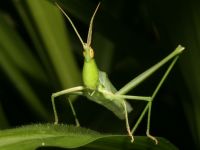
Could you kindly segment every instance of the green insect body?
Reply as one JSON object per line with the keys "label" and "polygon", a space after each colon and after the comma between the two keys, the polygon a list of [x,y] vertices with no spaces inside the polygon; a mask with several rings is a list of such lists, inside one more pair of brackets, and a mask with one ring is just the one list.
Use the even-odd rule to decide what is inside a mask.
{"label": "green insect body", "polygon": [[[105,72],[99,71],[99,81],[98,88],[96,91],[92,91],[92,92],[87,91],[87,93],[85,93],[85,96],[92,101],[93,101],[101,105],[102,105],[114,113],[117,117],[121,119],[125,119],[125,113],[124,109],[123,102],[125,102],[127,109],[127,111],[128,113],[132,111],[132,107],[131,106],[128,102],[121,98],[116,98],[114,95],[117,91],[115,87],[112,84],[107,76],[107,75]],[[88,94],[91,93],[93,94]]]}
{"label": "green insect body", "polygon": [[[80,41],[83,47],[84,62],[82,75],[84,86],[79,86],[63,90],[52,94],[51,98],[52,102],[55,119],[55,124],[59,123],[58,122],[58,118],[57,111],[55,105],[55,98],[61,95],[81,95],[86,97],[90,100],[99,104],[105,107],[114,113],[117,117],[121,119],[125,119],[127,132],[130,137],[132,142],[134,141],[133,134],[144,117],[145,113],[148,113],[147,126],[146,134],[150,139],[154,140],[157,145],[158,140],[149,133],[150,127],[150,121],[152,101],[153,101],[158,91],[174,65],[178,58],[185,48],[180,45],[170,54],[162,60],[147,70],[142,73],[128,83],[118,91],[116,89],[110,81],[106,73],[99,70],[96,64],[94,57],[94,52],[91,46],[92,32],[93,20],[96,13],[100,4],[99,3],[90,21],[89,31],[88,32],[87,43],[84,43],[73,23],[69,17],[57,3],[56,4],[57,6],[62,12],[66,17],[72,26]],[[155,90],[151,96],[141,96],[125,95],[132,89],[141,83],[150,76],[161,67],[171,60],[172,61],[155,89]],[[125,100],[141,100],[147,102],[146,106],[136,122],[132,129],[130,129],[128,118],[128,113],[132,111],[132,106]],[[76,125],[78,126],[80,125],[71,101],[68,99],[75,119]]]}
{"label": "green insect body", "polygon": [[88,60],[86,58],[84,61],[82,76],[84,85],[88,88],[91,89],[95,90],[98,86],[99,82],[99,71],[95,61],[94,58],[92,58]]}
{"label": "green insect body", "polygon": [[[125,101],[124,99],[120,99],[112,98],[113,94],[117,91],[108,78],[106,73],[99,70],[96,64],[94,57],[94,52],[92,48],[87,45],[87,43],[86,43],[83,48],[84,48],[84,53],[83,51],[84,58],[83,73],[82,71],[83,81],[84,85],[87,89],[84,94],[90,100],[102,105],[114,113],[117,117],[121,119],[125,119],[123,101]],[[125,102],[127,106],[128,110],[128,114],[132,109],[132,108],[128,102]],[[103,93],[106,92],[106,94]]]}

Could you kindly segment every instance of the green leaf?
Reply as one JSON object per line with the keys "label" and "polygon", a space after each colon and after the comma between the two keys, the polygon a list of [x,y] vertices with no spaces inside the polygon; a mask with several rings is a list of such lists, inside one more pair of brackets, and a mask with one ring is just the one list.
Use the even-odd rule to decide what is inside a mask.
{"label": "green leaf", "polygon": [[9,17],[6,15],[0,14],[0,63],[0,67],[10,79],[14,85],[17,89],[22,95],[27,104],[31,106],[32,110],[38,114],[40,114],[41,117],[46,119],[49,118],[49,114],[46,109],[42,104],[41,101],[38,96],[33,89],[33,88],[29,82],[27,77],[25,75],[27,74],[36,79],[44,83],[47,81],[45,77],[45,74],[42,68],[37,60],[31,52],[31,51],[27,45],[23,42],[23,40],[18,33],[10,23],[9,25]]}
{"label": "green leaf", "polygon": [[49,118],[49,114],[44,106],[43,106],[38,97],[35,93],[33,89],[28,82],[24,75],[16,68],[14,63],[12,61],[8,61],[10,60],[8,56],[4,53],[5,50],[0,46],[0,66],[4,71],[16,87],[21,94],[22,94],[25,99],[24,100],[31,106],[32,110],[33,110],[39,114],[44,118]]}
{"label": "green leaf", "polygon": [[135,138],[135,142],[131,144],[129,137],[125,135],[115,135],[101,134],[95,131],[83,128],[66,125],[41,124],[40,124],[30,125],[17,128],[13,129],[9,129],[0,131],[0,149],[9,150],[31,150],[40,147],[51,146],[64,148],[95,149],[102,149],[100,150],[109,149],[109,150],[116,149],[114,150],[121,149],[136,149],[141,150],[139,149],[158,150],[160,149],[165,150],[176,150],[177,148],[172,144],[168,141],[162,138],[158,138],[159,144],[157,145],[151,140],[146,137],[140,136]]}
{"label": "green leaf", "polygon": [[[34,56],[31,52],[30,48],[26,45],[23,40],[12,24],[12,22],[11,18],[7,15],[0,13],[0,41],[1,51],[5,51],[3,52],[8,56],[8,60],[13,62],[14,65],[23,71],[28,74],[32,77],[37,79],[43,82],[46,81],[45,76],[45,74],[41,66]],[[31,68],[30,66],[31,63]]]}
{"label": "green leaf", "polygon": [[24,2],[26,2],[35,26],[36,27],[38,32],[39,38],[41,38],[45,48],[46,52],[48,55],[50,59],[60,82],[63,88],[66,88],[74,86],[80,84],[81,80],[80,72],[76,62],[72,53],[72,51],[69,39],[66,28],[65,27],[65,23],[62,15],[60,11],[56,6],[49,2],[44,0],[43,1],[39,0],[28,0]]}

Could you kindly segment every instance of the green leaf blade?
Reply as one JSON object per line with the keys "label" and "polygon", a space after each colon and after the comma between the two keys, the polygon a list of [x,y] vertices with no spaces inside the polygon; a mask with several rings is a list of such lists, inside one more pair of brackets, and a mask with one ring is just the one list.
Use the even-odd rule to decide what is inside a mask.
{"label": "green leaf blade", "polygon": [[160,149],[165,150],[176,150],[177,148],[167,140],[163,138],[158,138],[159,144],[157,145],[151,140],[149,138],[141,136],[135,138],[135,142],[131,144],[129,137],[125,135],[115,135],[101,134],[95,131],[79,127],[70,126],[66,125],[41,124],[40,124],[30,125],[14,129],[4,130],[0,131],[0,149],[9,150],[29,150],[34,149],[39,147],[50,146],[65,148],[92,149],[99,149],[103,150],[110,149],[110,150],[115,149],[120,149],[118,150],[127,149],[136,149],[141,150],[139,149],[158,150]]}
{"label": "green leaf blade", "polygon": [[73,86],[78,85],[81,83],[81,78],[79,69],[74,57],[72,53],[72,50],[67,32],[67,30],[65,26],[64,18],[61,13],[56,6],[46,1],[34,0],[36,1],[27,0],[29,1],[26,1],[35,25],[37,29],[39,37],[42,39],[42,43],[43,43],[47,54],[51,61],[54,69],[59,80],[63,88],[68,88]]}

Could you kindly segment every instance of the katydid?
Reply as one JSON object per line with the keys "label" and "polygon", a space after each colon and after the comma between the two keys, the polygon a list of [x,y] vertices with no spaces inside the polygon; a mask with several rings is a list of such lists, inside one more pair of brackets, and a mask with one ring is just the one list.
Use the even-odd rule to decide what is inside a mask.
{"label": "katydid", "polygon": [[[90,100],[102,105],[111,111],[120,119],[124,119],[126,124],[126,128],[129,135],[132,143],[134,140],[133,133],[134,133],[146,113],[148,113],[147,126],[146,135],[151,139],[157,144],[158,142],[156,138],[151,135],[149,131],[150,129],[150,125],[151,109],[152,103],[158,91],[171,70],[178,58],[185,48],[180,45],[171,53],[169,55],[153,66],[139,75],[128,83],[118,91],[116,89],[110,81],[105,72],[99,70],[96,64],[94,57],[94,50],[91,48],[92,32],[93,21],[96,13],[99,7],[100,3],[99,3],[94,12],[91,18],[88,32],[87,43],[84,43],[75,26],[68,15],[64,11],[57,3],[55,3],[68,20],[73,28],[81,43],[83,47],[84,64],[83,66],[82,77],[84,85],[79,86],[67,89],[53,93],[51,98],[52,102],[55,120],[55,124],[58,124],[58,118],[57,111],[55,105],[55,98],[62,95],[67,95],[68,97],[71,95],[79,95],[87,97]],[[171,62],[169,66],[155,89],[152,95],[148,96],[141,96],[125,95],[127,93],[153,74],[156,71],[165,64],[171,60]],[[147,103],[143,111],[136,122],[132,129],[130,129],[128,117],[128,113],[132,112],[132,107],[126,100],[139,100],[146,101]],[[75,110],[70,99],[68,99],[71,108],[75,119],[76,125],[80,126],[78,119],[77,119]]]}

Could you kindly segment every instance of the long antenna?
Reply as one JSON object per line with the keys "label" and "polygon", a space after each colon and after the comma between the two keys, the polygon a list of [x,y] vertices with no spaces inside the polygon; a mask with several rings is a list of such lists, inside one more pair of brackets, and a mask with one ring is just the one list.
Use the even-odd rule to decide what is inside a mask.
{"label": "long antenna", "polygon": [[83,47],[84,45],[84,43],[81,37],[74,24],[70,18],[60,6],[56,1],[55,3],[57,7],[58,7],[68,20],[73,28],[80,41],[82,45]]}
{"label": "long antenna", "polygon": [[89,27],[87,41],[87,45],[90,46],[91,45],[92,35],[93,21],[97,11],[100,5],[100,2],[99,2],[91,18]]}

